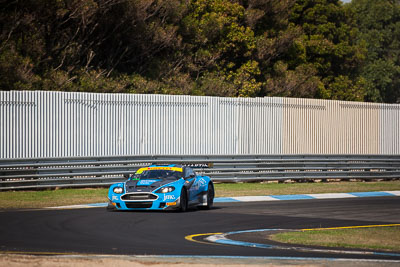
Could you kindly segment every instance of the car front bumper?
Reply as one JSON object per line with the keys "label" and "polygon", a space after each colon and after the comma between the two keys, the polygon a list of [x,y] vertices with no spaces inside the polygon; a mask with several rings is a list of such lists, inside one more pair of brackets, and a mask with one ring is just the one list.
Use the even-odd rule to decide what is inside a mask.
{"label": "car front bumper", "polygon": [[133,201],[113,200],[109,199],[109,208],[112,207],[117,210],[172,210],[179,209],[180,205],[180,200],[179,198],[173,201],[162,201],[158,200],[150,201]]}

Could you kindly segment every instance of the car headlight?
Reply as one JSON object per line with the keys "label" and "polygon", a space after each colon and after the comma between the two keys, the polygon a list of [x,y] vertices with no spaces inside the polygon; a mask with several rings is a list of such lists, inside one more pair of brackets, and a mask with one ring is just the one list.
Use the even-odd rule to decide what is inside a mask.
{"label": "car headlight", "polygon": [[123,188],[121,187],[115,187],[113,190],[114,193],[119,194],[123,193]]}
{"label": "car headlight", "polygon": [[171,192],[175,190],[175,187],[171,186],[165,186],[167,187],[163,187],[157,190],[156,193],[167,193]]}

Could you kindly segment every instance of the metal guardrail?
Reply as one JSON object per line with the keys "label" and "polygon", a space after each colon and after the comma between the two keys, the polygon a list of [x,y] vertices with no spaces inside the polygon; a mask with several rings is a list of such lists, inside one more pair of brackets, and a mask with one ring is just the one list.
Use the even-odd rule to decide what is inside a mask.
{"label": "metal guardrail", "polygon": [[89,187],[108,186],[114,183],[126,180],[129,175],[135,172],[138,168],[154,164],[172,163],[202,166],[196,172],[209,176],[215,182],[282,181],[291,180],[300,181],[306,181],[336,179],[344,180],[357,179],[367,180],[380,179],[400,179],[400,155],[141,155],[138,156],[86,157],[62,158],[7,159],[0,159],[0,190],[33,189],[71,187]]}

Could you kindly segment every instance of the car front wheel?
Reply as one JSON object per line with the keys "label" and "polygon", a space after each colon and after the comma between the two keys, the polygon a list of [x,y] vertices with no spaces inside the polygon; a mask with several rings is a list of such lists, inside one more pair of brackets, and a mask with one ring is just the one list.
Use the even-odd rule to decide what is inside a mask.
{"label": "car front wheel", "polygon": [[182,212],[186,212],[188,208],[188,202],[187,193],[185,189],[184,188],[181,190],[180,201],[180,211]]}
{"label": "car front wheel", "polygon": [[206,209],[210,209],[212,208],[215,194],[214,189],[213,183],[210,183],[208,187],[207,194],[207,203],[205,207]]}

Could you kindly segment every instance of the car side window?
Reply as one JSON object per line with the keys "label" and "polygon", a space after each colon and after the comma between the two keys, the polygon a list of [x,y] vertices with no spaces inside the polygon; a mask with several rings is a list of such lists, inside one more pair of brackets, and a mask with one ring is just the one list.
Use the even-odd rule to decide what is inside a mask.
{"label": "car side window", "polygon": [[185,178],[189,178],[191,176],[195,176],[195,172],[189,167],[187,167],[185,171]]}

